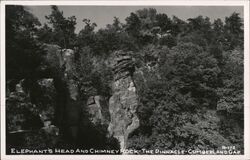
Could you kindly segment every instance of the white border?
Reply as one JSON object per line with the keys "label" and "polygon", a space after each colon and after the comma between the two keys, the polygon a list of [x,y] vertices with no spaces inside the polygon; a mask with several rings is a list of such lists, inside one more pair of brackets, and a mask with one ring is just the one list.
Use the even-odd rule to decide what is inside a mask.
{"label": "white border", "polygon": [[172,6],[222,6],[243,6],[247,4],[249,2],[246,0],[220,0],[216,1],[200,0],[176,0],[178,1],[170,0],[158,0],[152,1],[146,0],[142,1],[142,0],[127,1],[121,0],[122,1],[112,0],[109,1],[105,0],[101,0],[97,1],[93,0],[79,1],[37,1],[33,0],[29,1],[14,1],[10,0],[12,1],[3,1],[2,4],[4,5],[8,4],[27,5],[75,5],[82,5],[109,6],[165,6],[163,5]]}
{"label": "white border", "polygon": [[[182,1],[160,1],[155,1],[4,1],[0,2],[1,4],[1,59],[1,114],[1,159],[6,160],[12,159],[13,160],[34,160],[55,159],[53,158],[64,160],[76,160],[81,159],[96,160],[100,159],[105,160],[115,159],[119,160],[136,159],[143,159],[147,160],[158,159],[171,159],[175,160],[180,159],[187,160],[199,159],[220,160],[224,159],[229,160],[239,160],[250,159],[250,117],[248,117],[250,112],[250,83],[249,85],[250,78],[249,71],[250,67],[249,63],[250,59],[249,52],[249,1],[245,0],[223,1]],[[24,5],[71,5],[112,6],[244,6],[244,123],[244,147],[245,155],[203,155],[160,155],[41,155],[6,155],[5,144],[5,5],[9,4]]]}

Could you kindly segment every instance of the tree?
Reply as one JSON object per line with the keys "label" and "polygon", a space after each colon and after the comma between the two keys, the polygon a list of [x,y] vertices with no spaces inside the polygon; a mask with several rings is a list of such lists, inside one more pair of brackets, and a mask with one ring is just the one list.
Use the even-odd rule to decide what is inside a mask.
{"label": "tree", "polygon": [[225,22],[225,27],[224,25],[226,42],[225,44],[226,50],[232,50],[238,46],[242,48],[243,48],[243,38],[244,36],[242,19],[239,15],[239,13],[235,13],[235,11],[230,17],[226,17]]}
{"label": "tree", "polygon": [[172,24],[172,20],[165,14],[157,14],[156,17],[156,25],[160,27],[162,32],[164,33],[167,32],[172,32],[171,30]]}
{"label": "tree", "polygon": [[[23,117],[19,120],[16,114],[22,115],[25,110],[32,110],[32,114],[28,112],[24,116],[34,115],[33,111],[39,112],[40,108],[57,106],[55,113],[56,123],[64,128],[64,108],[72,108],[72,106],[80,106],[80,102],[85,103],[89,97],[99,95],[108,99],[113,94],[111,89],[114,77],[111,66],[112,62],[112,53],[118,50],[129,51],[135,64],[135,71],[132,77],[135,85],[139,103],[137,114],[140,120],[140,127],[129,136],[129,147],[139,149],[145,148],[150,149],[216,149],[222,145],[229,146],[234,145],[243,150],[244,112],[244,76],[243,23],[239,13],[234,13],[225,20],[217,19],[211,23],[209,18],[200,16],[191,18],[186,22],[175,16],[171,19],[168,15],[159,13],[153,8],[146,8],[131,13],[126,19],[124,24],[115,16],[113,22],[104,28],[96,30],[96,24],[88,19],[83,19],[83,27],[79,34],[75,34],[76,19],[74,16],[66,18],[57,6],[52,6],[52,13],[46,17],[49,22],[41,27],[39,21],[25,8],[21,6],[6,6],[6,62],[8,96],[7,101],[8,121],[8,130],[14,130],[19,127],[18,121],[23,121]],[[88,121],[88,112],[83,109],[86,107],[77,107],[77,116],[72,115],[73,119],[79,116],[81,120],[80,130],[82,136],[78,140],[79,147],[89,147],[94,145],[100,147],[115,148],[106,137],[106,128],[100,125],[90,127],[84,124]],[[61,48],[74,48],[75,54],[70,73],[67,72],[67,76],[79,89],[80,98],[71,103],[68,98],[68,89],[59,58]],[[45,93],[44,87],[39,87],[37,79],[44,76],[40,70],[45,71],[46,75],[52,77],[56,91]],[[14,92],[16,83],[25,78],[23,84],[30,87],[27,92]],[[42,46],[46,47],[47,51],[46,62],[42,58],[45,53]],[[54,111],[48,111],[51,115]],[[28,139],[33,138],[27,135]],[[80,113],[80,108],[84,110]]]}
{"label": "tree", "polygon": [[195,18],[189,18],[188,21],[189,21],[188,26],[189,30],[187,31],[194,34],[199,34],[201,38],[202,37],[209,45],[212,41],[213,43],[213,38],[211,37],[212,31],[211,25],[212,27],[212,25],[209,18],[207,17],[204,18],[203,16],[199,16]]}
{"label": "tree", "polygon": [[129,35],[129,33],[124,29],[124,25],[121,23],[117,17],[114,17],[113,23],[106,26],[106,28],[102,29],[99,30],[96,34],[96,39],[95,46],[93,47],[95,52],[101,54],[105,53],[103,54],[109,55],[116,50],[135,50],[136,48],[135,39]]}
{"label": "tree", "polygon": [[[136,148],[147,147],[147,149],[152,149],[156,148],[165,149],[175,149],[200,148],[215,148],[220,147],[221,144],[230,144],[230,142],[221,135],[219,133],[219,119],[216,115],[216,103],[218,96],[216,92],[217,86],[217,79],[220,72],[216,59],[197,45],[190,43],[180,43],[170,50],[163,48],[152,48],[149,50],[143,50],[145,53],[142,60],[147,63],[151,61],[155,61],[154,70],[152,66],[148,69],[141,67],[140,69],[143,74],[135,76],[137,77],[135,81],[140,99],[141,104],[138,110],[141,125],[137,132],[135,132],[131,139],[130,148]],[[146,139],[146,143],[141,143],[140,139]],[[150,55],[152,56],[147,59],[145,59]],[[209,117],[215,117],[210,120]]]}
{"label": "tree", "polygon": [[221,121],[220,126],[221,128],[221,132],[224,136],[226,138],[234,144],[237,148],[242,149],[244,148],[243,135],[242,133],[244,129],[244,72],[244,65],[243,60],[244,54],[243,49],[237,48],[232,51],[224,52],[223,55],[225,61],[222,67],[222,73],[221,77],[222,81],[222,86],[217,88],[217,92],[219,96],[217,107],[217,111],[221,117]]}
{"label": "tree", "polygon": [[143,8],[145,9],[137,10],[136,12],[137,16],[138,16],[142,23],[141,22],[142,26],[142,29],[151,29],[154,25],[154,24],[156,21],[157,12],[156,9],[152,8]]}
{"label": "tree", "polygon": [[74,32],[75,32],[76,18],[75,16],[68,17],[67,19],[63,16],[63,12],[59,10],[60,9],[56,6],[51,6],[52,11],[50,15],[46,16],[46,19],[48,19],[53,28],[53,43],[65,48],[73,48],[75,42],[75,38],[76,36]]}
{"label": "tree", "polygon": [[190,18],[188,19],[189,23],[188,22],[190,30],[191,31],[199,30],[202,31],[209,31],[211,26],[210,19],[207,17],[203,18],[202,16],[199,16],[195,18]]}
{"label": "tree", "polygon": [[[6,145],[7,151],[14,146],[37,148],[46,146],[50,147],[48,141],[44,140],[50,136],[35,131],[40,129],[44,124],[39,116],[42,110],[51,115],[53,114],[53,109],[48,111],[47,108],[53,108],[54,102],[53,97],[55,93],[42,92],[42,87],[38,89],[38,84],[37,79],[41,79],[41,67],[44,61],[43,57],[46,53],[39,40],[37,32],[40,25],[40,23],[36,17],[29,12],[28,8],[22,6],[12,5],[7,5],[6,8],[6,88],[11,92],[6,94],[6,121],[7,125],[6,130],[7,137],[6,138],[7,142]],[[25,130],[28,132],[23,136],[23,132],[19,130]],[[14,134],[9,133],[12,131],[18,132]],[[15,89],[17,85],[19,89]]]}
{"label": "tree", "polygon": [[33,78],[37,77],[38,70],[42,62],[42,57],[45,53],[40,44],[36,39],[36,32],[40,24],[37,18],[27,11],[27,9],[22,6],[16,6],[10,5],[6,7],[6,66],[7,80],[13,80],[14,84],[20,80],[26,78]]}
{"label": "tree", "polygon": [[[174,39],[170,34],[174,34],[173,30],[172,29],[172,20],[165,14],[158,14],[155,8],[144,8],[144,9],[138,10],[134,13],[132,12],[129,17],[126,18],[126,21],[125,28],[129,35],[134,38],[137,43],[137,45],[141,47],[148,44],[152,43],[157,44],[160,38],[164,37],[166,39],[171,39],[173,43]],[[167,44],[167,42],[164,43],[162,39],[161,45],[162,44]],[[169,43],[171,45],[168,45],[172,47],[173,46]]]}
{"label": "tree", "polygon": [[51,27],[50,27],[45,23],[42,28],[40,28],[37,32],[37,36],[38,34],[37,38],[39,41],[49,44],[53,43],[54,38],[53,33],[53,31]]}
{"label": "tree", "polygon": [[239,15],[239,13],[235,13],[235,11],[230,17],[226,17],[225,22],[225,30],[230,33],[235,34],[242,34],[243,30],[242,29],[243,25],[242,20]]}
{"label": "tree", "polygon": [[132,12],[128,18],[127,16],[126,20],[125,18],[126,22],[125,28],[129,35],[130,35],[135,38],[139,38],[139,34],[141,26],[141,22],[142,23],[137,15],[138,14],[136,14]]}
{"label": "tree", "polygon": [[224,28],[224,24],[221,19],[217,18],[219,19],[214,20],[213,24],[212,25],[212,31],[211,38],[212,36],[214,40],[213,41],[211,44],[212,45],[218,46],[223,47],[221,46],[225,43],[225,39],[224,35],[225,36],[224,32],[225,32]]}
{"label": "tree", "polygon": [[96,23],[91,23],[89,19],[83,19],[83,21],[85,24],[84,29],[81,30],[77,36],[77,45],[83,47],[90,46],[92,48],[94,47],[96,43],[95,44],[96,39],[95,32],[94,32],[96,25],[97,27]]}
{"label": "tree", "polygon": [[172,21],[172,28],[171,26],[172,33],[175,37],[176,36],[181,33],[184,34],[186,31],[187,33],[188,26],[187,28],[187,23],[184,21],[175,16],[173,16]]}
{"label": "tree", "polygon": [[214,20],[213,27],[214,31],[218,33],[222,33],[223,31],[224,25],[221,19],[217,18],[219,19]]}

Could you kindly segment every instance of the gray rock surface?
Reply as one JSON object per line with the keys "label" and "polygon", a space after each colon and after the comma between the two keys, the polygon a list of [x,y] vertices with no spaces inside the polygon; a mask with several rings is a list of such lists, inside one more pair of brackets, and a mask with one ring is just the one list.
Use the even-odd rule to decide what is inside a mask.
{"label": "gray rock surface", "polygon": [[110,119],[109,111],[108,107],[108,103],[106,99],[104,97],[97,95],[99,96],[92,96],[88,98],[87,104],[87,108],[89,116],[90,121],[95,125],[96,124],[106,125],[108,126]]}
{"label": "gray rock surface", "polygon": [[41,79],[37,80],[37,84],[38,83],[40,89],[44,95],[42,96],[44,100],[45,98],[47,102],[47,106],[46,106],[42,104],[39,107],[39,116],[42,121],[44,125],[44,127],[49,127],[52,123],[55,117],[54,118],[55,112],[55,97],[56,91],[54,85],[54,80],[51,78],[43,78],[45,79]]}
{"label": "gray rock surface", "polygon": [[58,58],[61,60],[60,65],[64,73],[64,78],[66,81],[68,86],[69,94],[69,95],[71,99],[76,101],[79,95],[79,93],[77,83],[75,80],[73,80],[75,66],[74,59],[74,51],[70,49],[65,49],[61,50],[61,57]]}
{"label": "gray rock surface", "polygon": [[[40,79],[36,81],[37,87],[37,91],[39,92],[39,96],[36,100],[36,104],[32,103],[29,90],[25,91],[23,85],[25,79],[21,80],[17,85],[16,83],[16,89],[8,95],[6,99],[7,105],[8,125],[8,129],[10,133],[13,133],[25,130],[41,129],[43,127],[48,127],[51,125],[54,118],[55,112],[54,108],[55,94],[55,90],[54,86],[53,79],[49,79],[45,78],[46,79]],[[16,110],[13,114],[12,110]]]}
{"label": "gray rock surface", "polygon": [[74,61],[75,55],[74,50],[70,49],[61,49],[59,46],[55,45],[46,45],[46,47],[45,47],[47,51],[46,59],[51,68],[56,68],[57,71],[62,72],[59,74],[62,74],[61,78],[65,80],[63,81],[66,81],[67,86],[70,97],[73,100],[77,100],[77,99],[79,95],[77,83],[75,80],[73,80],[75,65]]}
{"label": "gray rock surface", "polygon": [[114,78],[113,84],[112,86],[113,94],[109,101],[109,110],[111,119],[108,130],[109,134],[113,136],[119,140],[121,149],[127,149],[127,143],[128,137],[135,129],[139,127],[139,120],[136,114],[136,112],[138,105],[138,97],[136,93],[136,89],[133,80],[134,64],[129,52],[117,51],[115,54],[113,66]]}

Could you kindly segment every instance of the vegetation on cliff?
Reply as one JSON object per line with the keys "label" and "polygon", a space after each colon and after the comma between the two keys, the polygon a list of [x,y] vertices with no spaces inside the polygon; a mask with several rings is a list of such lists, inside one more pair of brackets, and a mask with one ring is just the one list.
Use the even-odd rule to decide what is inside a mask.
{"label": "vegetation on cliff", "polygon": [[[190,148],[199,149],[217,149],[223,145],[227,146],[232,145],[243,151],[244,110],[243,99],[244,95],[243,84],[243,59],[244,55],[243,38],[243,22],[238,13],[233,13],[223,20],[217,19],[212,23],[208,17],[199,16],[185,21],[175,16],[171,17],[165,14],[159,13],[153,8],[147,8],[133,12],[127,17],[125,23],[121,23],[118,18],[114,16],[114,21],[103,29],[95,30],[96,24],[83,17],[84,27],[77,35],[75,31],[76,20],[74,16],[66,18],[57,6],[51,6],[51,14],[47,15],[48,24],[41,25],[39,21],[24,6],[6,6],[6,45],[7,125],[7,132],[17,129],[16,121],[28,121],[31,115],[39,115],[39,109],[43,106],[56,106],[55,101],[66,95],[64,87],[66,87],[61,70],[56,61],[50,56],[50,64],[44,59],[48,53],[48,47],[44,44],[56,45],[60,48],[72,49],[75,53],[75,58],[72,62],[72,69],[68,75],[77,85],[80,94],[78,99],[84,107],[89,97],[99,95],[108,99],[113,96],[111,83],[114,77],[111,67],[112,57],[115,52],[129,52],[134,62],[135,69],[132,76],[138,95],[139,106],[136,112],[139,118],[140,125],[128,138],[127,148],[143,149],[186,149]],[[81,143],[87,142],[89,146],[94,146],[89,138],[93,134],[99,136],[95,143],[104,143],[99,147],[116,148],[114,140],[105,138],[106,130],[95,126],[91,131],[84,132],[86,137],[81,137]],[[38,84],[40,78],[54,78],[57,99],[53,93],[44,94]],[[16,85],[22,80],[24,90],[21,95],[17,90]],[[66,145],[62,137],[55,146]],[[17,117],[23,111],[28,114]],[[55,117],[60,117],[60,113],[55,113]],[[37,138],[39,142],[45,139]],[[30,125],[28,129],[35,129]],[[32,145],[30,141],[26,143]],[[56,124],[56,118],[53,123]]]}

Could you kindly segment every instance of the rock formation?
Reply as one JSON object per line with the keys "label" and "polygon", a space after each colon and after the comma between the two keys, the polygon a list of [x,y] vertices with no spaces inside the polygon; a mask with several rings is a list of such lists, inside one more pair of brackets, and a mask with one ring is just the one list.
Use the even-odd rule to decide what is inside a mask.
{"label": "rock formation", "polygon": [[37,84],[38,84],[42,95],[43,93],[44,95],[44,99],[46,99],[47,106],[45,106],[45,104],[40,106],[41,110],[39,113],[40,118],[42,121],[44,125],[44,127],[50,127],[54,119],[55,111],[54,104],[55,106],[55,98],[56,90],[55,92],[54,82],[52,78],[43,78],[45,79],[41,79],[37,80]]}
{"label": "rock formation", "polygon": [[87,109],[89,116],[90,121],[95,125],[95,124],[99,124],[108,126],[110,119],[109,111],[108,106],[108,104],[105,98],[101,96],[92,96],[88,98],[87,105]]}
{"label": "rock formation", "polygon": [[[71,99],[76,100],[79,94],[77,87],[77,82],[74,80],[73,79],[75,67],[74,58],[75,60],[75,55],[74,50],[70,49],[61,49],[59,46],[55,45],[45,45],[45,49],[47,50],[46,60],[50,68],[52,68],[56,71],[54,72],[61,72],[59,73],[54,73],[60,75],[59,79],[62,79],[66,83],[70,97]],[[51,75],[49,76],[53,76],[55,75]]]}
{"label": "rock formation", "polygon": [[[76,70],[75,55],[73,50],[69,49],[62,49],[55,45],[47,45],[47,54],[45,58],[46,62],[41,69],[43,73],[49,72],[49,74],[42,74],[39,78],[32,80],[31,86],[36,88],[39,92],[27,90],[24,90],[22,86],[25,80],[20,81],[16,86],[15,92],[9,92],[7,101],[10,106],[18,106],[22,107],[21,103],[26,105],[24,109],[27,110],[31,109],[30,114],[35,114],[41,123],[39,127],[35,129],[50,137],[59,137],[62,135],[67,137],[68,143],[76,144],[83,143],[82,145],[89,143],[89,147],[94,143],[94,146],[102,146],[107,145],[110,139],[117,138],[108,147],[116,145],[118,148],[117,141],[119,141],[121,150],[127,148],[127,141],[128,137],[139,125],[139,120],[136,114],[138,103],[138,99],[135,86],[133,80],[133,74],[135,69],[134,64],[129,52],[120,51],[116,52],[111,64],[113,72],[112,93],[111,99],[103,96],[104,95],[93,95],[89,97],[83,97],[84,99],[88,98],[85,106],[80,99],[80,95],[78,83],[74,74],[77,74]],[[31,122],[28,120],[22,118],[30,117],[23,115],[20,109],[20,118],[17,116],[15,121],[15,115],[8,115],[12,124],[10,125],[9,131],[23,130],[23,121]],[[92,133],[100,137],[97,141],[92,135],[88,135],[90,138],[94,138],[96,142],[87,142],[86,139],[79,141],[79,137],[81,137],[83,133],[86,134]],[[111,137],[105,137],[107,131]],[[25,130],[34,130],[34,128],[30,127]],[[36,101],[32,103],[32,95]],[[12,111],[8,111],[8,113],[15,113]],[[85,115],[85,110],[88,113]]]}
{"label": "rock formation", "polygon": [[15,90],[13,90],[7,95],[6,102],[6,110],[7,124],[8,124],[6,141],[8,150],[13,147],[15,148],[19,147],[24,148],[32,146],[33,150],[34,148],[40,149],[45,146],[45,147],[54,146],[58,142],[59,134],[59,128],[53,124],[54,117],[55,113],[54,110],[55,94],[55,90],[53,82],[53,79],[43,78],[45,79],[33,80],[31,89],[24,87],[26,83],[30,83],[27,79],[23,79],[18,82],[15,86]]}
{"label": "rock formation", "polygon": [[47,67],[51,73],[49,76],[53,78],[55,82],[56,94],[57,98],[56,99],[56,105],[54,106],[56,114],[55,117],[56,124],[60,129],[60,133],[68,139],[70,143],[77,143],[77,138],[79,134],[79,127],[81,119],[81,102],[79,99],[79,95],[78,84],[75,78],[76,71],[75,54],[74,50],[70,49],[63,49],[56,45],[52,45],[46,44],[44,48],[46,49],[47,53],[45,59],[46,63],[45,71]]}
{"label": "rock formation", "polygon": [[58,58],[59,60],[61,76],[60,78],[63,83],[65,86],[65,94],[60,96],[58,100],[65,98],[64,102],[63,102],[62,106],[57,106],[61,113],[61,124],[61,128],[63,131],[63,135],[65,135],[69,141],[70,144],[71,142],[74,146],[77,142],[77,139],[79,135],[80,130],[79,132],[80,122],[82,117],[81,109],[82,105],[80,100],[79,99],[79,95],[78,84],[76,80],[74,78],[76,72],[75,71],[75,62],[74,64],[75,55],[74,51],[70,49],[62,49]]}
{"label": "rock formation", "polygon": [[[6,101],[8,106],[7,110],[11,110],[15,109],[15,114],[12,116],[12,112],[8,112],[8,117],[16,117],[9,121],[10,125],[8,126],[10,127],[9,132],[16,132],[22,130],[42,129],[40,127],[50,127],[54,118],[54,112],[55,90],[53,82],[53,79],[40,79],[33,83],[33,89],[26,91],[24,88],[25,78],[16,84],[16,89],[7,96]],[[37,97],[31,97],[34,93],[35,91]]]}
{"label": "rock formation", "polygon": [[114,77],[114,81],[112,86],[113,94],[109,101],[109,110],[111,119],[108,130],[109,134],[113,136],[119,140],[121,149],[127,149],[127,142],[129,134],[133,132],[137,128],[139,127],[139,120],[136,114],[138,103],[138,97],[136,93],[136,89],[133,80],[134,64],[129,52],[117,51],[113,60],[114,61],[113,66]]}
{"label": "rock formation", "polygon": [[73,80],[75,66],[74,59],[75,58],[74,51],[70,49],[63,49],[61,52],[61,56],[63,57],[59,58],[63,60],[62,61],[60,64],[61,69],[62,68],[64,73],[64,77],[66,81],[68,88],[70,99],[71,99],[76,101],[79,95],[77,83],[75,80]]}

